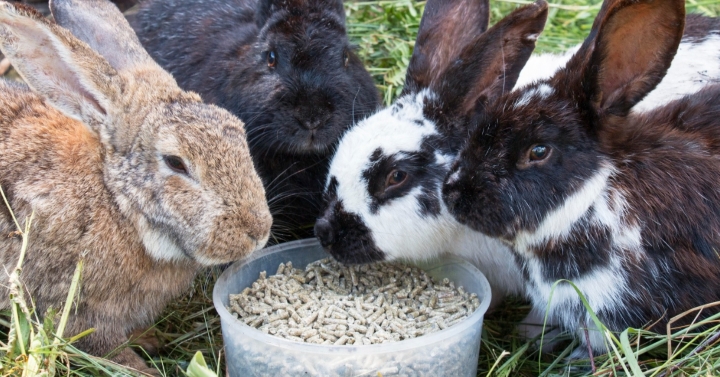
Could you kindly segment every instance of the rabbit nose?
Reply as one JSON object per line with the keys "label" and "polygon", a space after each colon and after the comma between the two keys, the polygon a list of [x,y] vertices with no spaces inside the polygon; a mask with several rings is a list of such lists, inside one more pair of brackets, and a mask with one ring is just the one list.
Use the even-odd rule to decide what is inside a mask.
{"label": "rabbit nose", "polygon": [[324,218],[319,218],[316,223],[314,229],[315,234],[318,239],[323,247],[327,247],[333,244],[335,240],[332,226],[328,220]]}

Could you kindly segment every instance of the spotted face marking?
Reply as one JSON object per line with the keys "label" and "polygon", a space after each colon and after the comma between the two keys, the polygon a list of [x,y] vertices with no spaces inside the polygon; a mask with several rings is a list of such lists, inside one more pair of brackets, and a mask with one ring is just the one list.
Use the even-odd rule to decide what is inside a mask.
{"label": "spotted face marking", "polygon": [[[439,246],[432,240],[444,240],[449,229],[454,229],[458,224],[449,216],[442,203],[440,194],[441,184],[454,155],[448,154],[450,141],[438,132],[433,121],[425,117],[426,107],[434,96],[425,91],[419,94],[403,97],[393,106],[380,112],[365,120],[349,131],[341,141],[336,155],[331,164],[323,217],[323,224],[318,230],[335,234],[348,234],[350,225],[367,233],[353,233],[354,241],[343,241],[326,247],[330,252],[348,259],[359,260],[355,255],[365,253],[368,257],[393,259],[404,256],[415,259],[431,245],[435,254],[445,249],[445,245]],[[373,246],[360,248],[360,244]]]}

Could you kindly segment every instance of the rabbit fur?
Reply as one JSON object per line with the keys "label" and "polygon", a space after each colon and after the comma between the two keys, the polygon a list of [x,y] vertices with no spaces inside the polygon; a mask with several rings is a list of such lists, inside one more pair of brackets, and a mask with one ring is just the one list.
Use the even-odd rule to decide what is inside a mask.
{"label": "rabbit fur", "polygon": [[[150,324],[171,300],[186,291],[198,270],[204,266],[222,264],[242,258],[267,243],[272,222],[261,181],[253,167],[242,122],[224,109],[202,103],[198,95],[184,91],[147,55],[119,10],[107,0],[52,0],[51,7],[56,19],[72,24],[69,31],[46,20],[30,8],[0,1],[0,49],[11,61],[28,85],[0,80],[0,184],[16,217],[22,223],[34,213],[21,279],[41,316],[50,307],[59,309],[65,301],[76,264],[84,260],[81,288],[65,333],[73,335],[93,327],[96,331],[76,342],[78,347],[94,355],[111,357],[116,362],[147,372],[144,361],[129,348],[120,349],[131,330]],[[6,271],[11,272],[17,264],[22,240],[13,233],[17,229],[8,209],[3,205],[0,209],[0,260]],[[0,307],[8,308],[8,292],[4,287]]]}
{"label": "rabbit fur", "polygon": [[[548,315],[549,321],[577,335],[579,340],[596,351],[606,352],[606,339],[583,306],[573,286],[557,280],[572,280],[602,323],[614,332],[644,327],[663,332],[670,318],[700,305],[720,300],[720,190],[717,185],[720,174],[720,130],[716,114],[720,109],[720,85],[715,84],[650,111],[635,113],[630,110],[665,77],[682,38],[685,17],[684,0],[639,1],[609,0],[604,3],[588,38],[575,56],[553,76],[510,93],[482,99],[474,104],[483,111],[470,112],[468,123],[475,125],[442,187],[443,199],[452,215],[463,224],[509,245],[522,270],[522,276],[535,312]],[[681,325],[715,314],[718,308],[709,308],[685,317],[674,324]]]}
{"label": "rabbit fur", "polygon": [[342,0],[154,0],[143,3],[132,22],[141,41],[158,63],[173,74],[182,88],[199,93],[204,100],[227,109],[242,119],[246,125],[251,152],[257,169],[265,184],[275,223],[273,235],[281,239],[312,236],[312,226],[318,213],[330,157],[340,136],[356,122],[375,110],[379,104],[379,94],[372,79],[351,47],[346,35],[344,10]]}

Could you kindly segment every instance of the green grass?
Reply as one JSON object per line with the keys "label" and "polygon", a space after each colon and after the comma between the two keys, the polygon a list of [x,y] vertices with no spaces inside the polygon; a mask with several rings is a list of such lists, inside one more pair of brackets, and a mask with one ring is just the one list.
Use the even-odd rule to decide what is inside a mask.
{"label": "green grass", "polygon": [[[692,376],[720,376],[720,322],[711,318],[702,330],[673,329],[672,336],[635,331],[614,335],[618,340],[617,349],[606,355],[596,355],[597,375]],[[385,103],[389,103],[400,93],[411,54],[424,3],[410,0],[347,2],[348,33],[382,92]],[[212,287],[220,271],[212,270],[197,278],[191,292],[170,305],[151,330],[161,346],[157,355],[147,355],[147,359],[167,376],[182,376],[194,354],[200,350],[210,370],[222,371],[224,367],[219,319],[213,308],[211,297]],[[509,299],[486,317],[477,376],[486,376],[491,370],[493,376],[584,376],[589,374],[587,359],[568,364],[564,358],[575,346],[571,339],[566,339],[555,353],[540,356],[530,343],[518,337],[514,329],[529,310],[528,304],[519,299]],[[55,341],[56,328],[40,321],[30,308],[23,318],[22,327],[28,335],[31,328],[41,342],[39,347],[27,348],[24,354],[15,350],[18,340],[0,344],[0,375],[21,375],[31,359],[47,367],[52,361],[58,375],[82,376],[121,373],[122,369],[103,360],[89,356],[75,349],[65,341]],[[548,25],[539,40],[536,52],[560,52],[582,41],[587,33],[600,6],[599,0],[551,1]],[[686,2],[688,11],[717,16],[720,12],[720,0]],[[504,0],[492,2],[491,24],[496,21],[525,1]],[[11,329],[20,318],[7,312],[0,321],[0,325]],[[669,340],[673,352],[668,352]]]}
{"label": "green grass", "polygon": [[[425,2],[418,2],[411,0],[390,0],[384,1],[350,2],[346,4],[348,28],[348,33],[352,42],[359,46],[358,51],[382,92],[385,104],[389,104],[401,91],[405,76],[405,71],[410,58]],[[590,29],[602,2],[601,0],[568,0],[562,1],[548,0],[550,8],[547,25],[537,44],[536,53],[547,52],[561,52],[583,41]],[[532,2],[523,0],[500,0],[491,2],[491,25],[519,6]],[[686,4],[687,13],[699,13],[711,16],[720,15],[720,0],[708,0],[704,1],[688,0]]]}

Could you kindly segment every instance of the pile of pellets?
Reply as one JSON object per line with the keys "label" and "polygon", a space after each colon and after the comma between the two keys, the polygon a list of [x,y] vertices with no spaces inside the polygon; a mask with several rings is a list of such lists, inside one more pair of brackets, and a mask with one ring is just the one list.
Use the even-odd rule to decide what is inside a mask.
{"label": "pile of pellets", "polygon": [[471,315],[481,303],[476,294],[465,292],[462,286],[457,287],[447,279],[437,283],[423,271],[416,267],[392,263],[381,263],[357,266],[345,266],[332,259],[328,258],[309,264],[304,270],[293,268],[291,262],[280,264],[276,274],[268,277],[265,271],[261,272],[258,280],[239,294],[230,295],[229,311],[244,323],[265,333],[295,341],[316,344],[343,345],[369,345],[414,338],[450,327]]}

